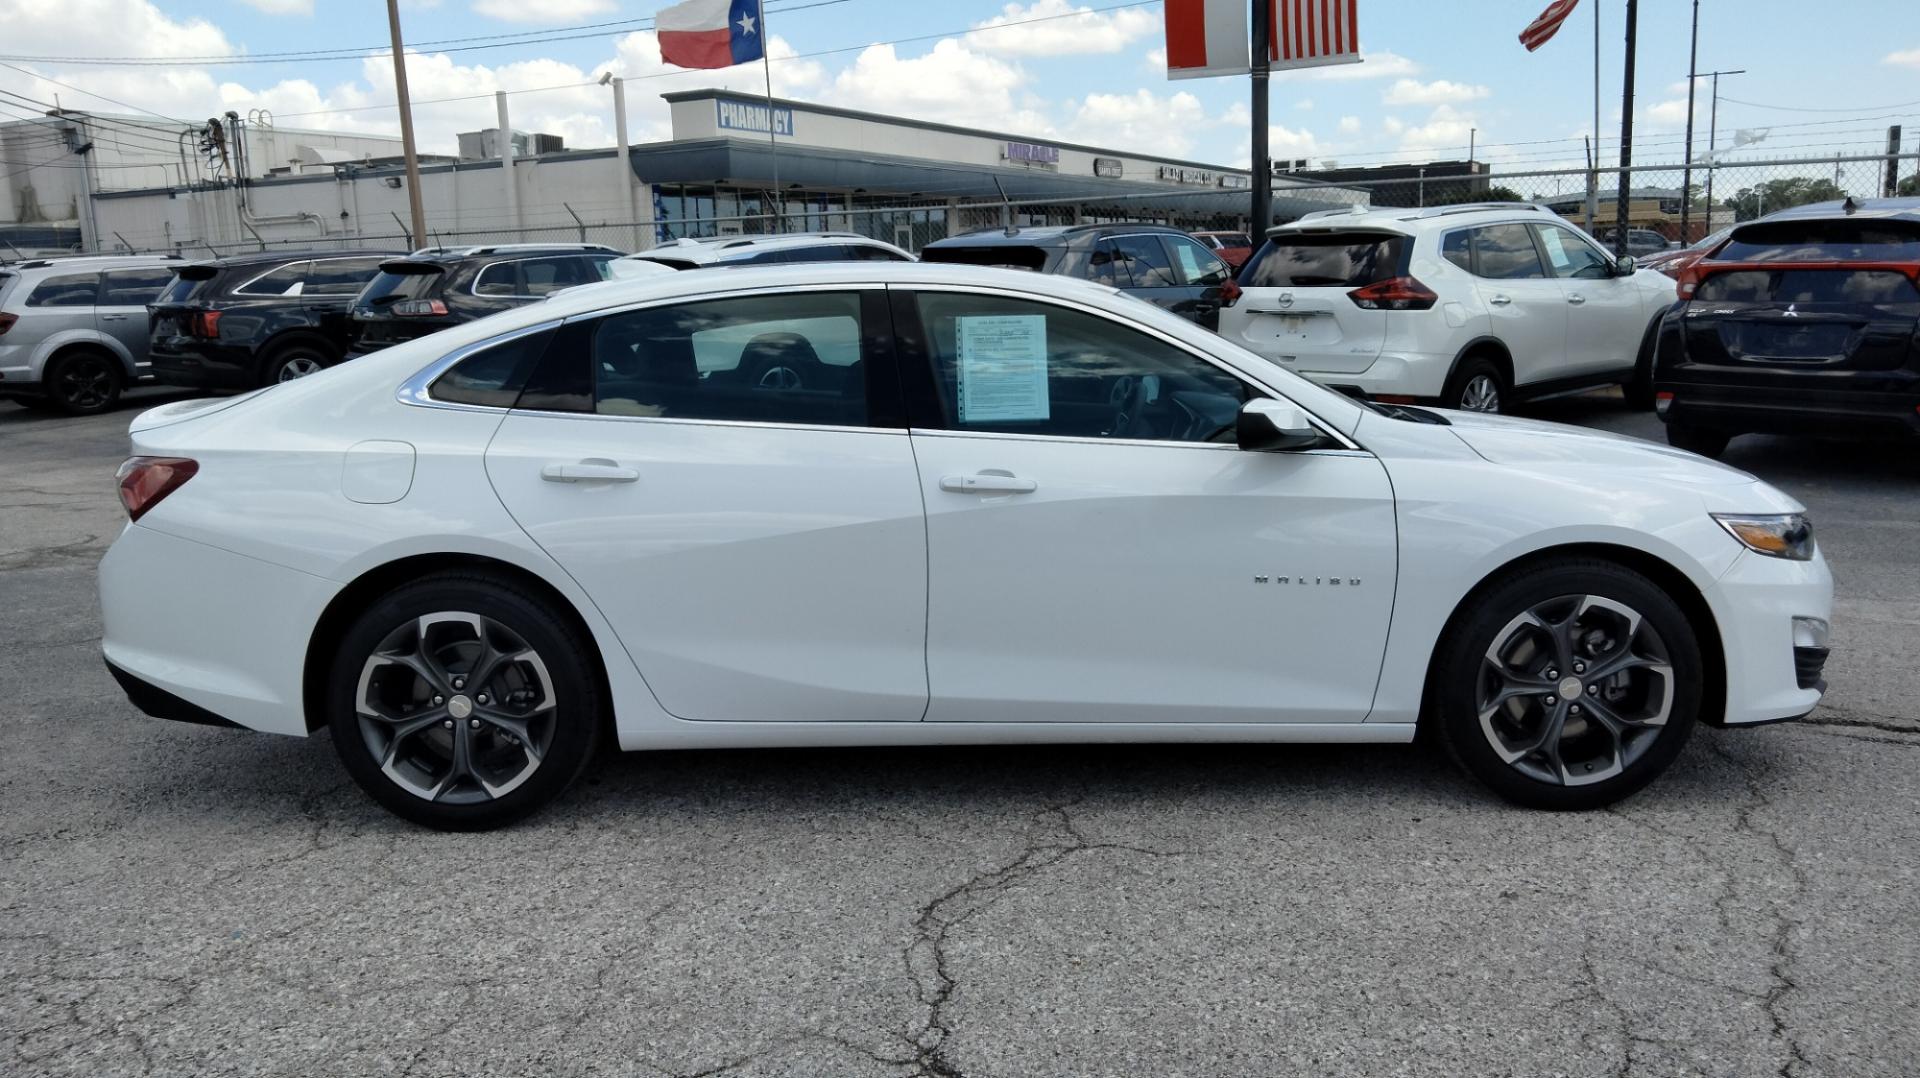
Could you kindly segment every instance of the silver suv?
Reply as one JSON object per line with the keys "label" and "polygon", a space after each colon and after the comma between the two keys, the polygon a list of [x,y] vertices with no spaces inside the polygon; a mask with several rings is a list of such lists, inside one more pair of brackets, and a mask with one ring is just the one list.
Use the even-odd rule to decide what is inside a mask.
{"label": "silver suv", "polygon": [[173,268],[181,264],[177,257],[147,256],[91,256],[30,260],[0,265],[0,399],[71,414],[93,414],[112,408],[124,387],[149,377],[147,306],[171,281]]}

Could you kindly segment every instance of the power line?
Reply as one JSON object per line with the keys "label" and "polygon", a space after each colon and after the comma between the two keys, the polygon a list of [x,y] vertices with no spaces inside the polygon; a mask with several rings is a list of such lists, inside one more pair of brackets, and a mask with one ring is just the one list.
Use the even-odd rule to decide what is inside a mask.
{"label": "power line", "polygon": [[0,66],[58,86],[126,108],[185,126],[195,126],[193,122],[172,117],[95,92],[87,90],[0,60]]}
{"label": "power line", "polygon": [[1827,113],[1879,111],[1920,106],[1920,101],[1905,102],[1891,105],[1841,108],[1821,108],[1765,104],[1736,99],[1721,94],[1720,101],[1770,110]]}

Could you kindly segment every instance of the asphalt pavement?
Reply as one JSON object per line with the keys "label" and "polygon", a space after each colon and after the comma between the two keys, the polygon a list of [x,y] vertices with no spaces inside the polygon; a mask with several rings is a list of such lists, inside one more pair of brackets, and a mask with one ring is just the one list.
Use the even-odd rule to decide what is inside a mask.
{"label": "asphalt pavement", "polygon": [[[1920,708],[1919,451],[1760,439],[1738,440],[1727,458],[1790,491],[1810,506],[1838,585],[1828,702],[1807,722],[1747,731],[1700,731],[1665,778],[1610,812],[1558,816],[1509,808],[1418,747],[1196,747],[775,751],[608,755],[568,797],[521,827],[484,835],[436,835],[387,816],[351,785],[327,743],[165,723],[137,715],[101,666],[94,567],[123,522],[111,481],[136,409],[168,398],[145,392],[110,416],[61,420],[0,403],[0,1075],[995,1075],[1897,1076],[1920,1070]],[[1530,414],[1658,438],[1659,423],[1604,394],[1537,405]]]}

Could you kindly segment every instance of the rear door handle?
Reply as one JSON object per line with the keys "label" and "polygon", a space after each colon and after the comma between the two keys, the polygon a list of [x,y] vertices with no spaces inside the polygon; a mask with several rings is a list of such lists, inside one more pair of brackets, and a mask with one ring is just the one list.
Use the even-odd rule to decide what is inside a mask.
{"label": "rear door handle", "polygon": [[1015,477],[1009,474],[988,471],[973,475],[953,475],[942,477],[939,488],[946,492],[977,494],[1014,494],[1035,492],[1038,484],[1033,480]]}
{"label": "rear door handle", "polygon": [[1488,301],[1491,305],[1500,306],[1505,306],[1511,304],[1511,299],[1507,295],[1501,294],[1497,294],[1490,297]]}
{"label": "rear door handle", "polygon": [[542,468],[541,475],[545,481],[565,483],[591,482],[610,483],[628,483],[637,481],[640,477],[638,471],[620,466],[614,461],[602,458],[590,458],[576,463],[550,463]]}
{"label": "rear door handle", "polygon": [[1573,293],[1568,296],[1568,303],[1576,305],[1583,304],[1585,301],[1584,296],[1578,293]]}
{"label": "rear door handle", "polygon": [[99,315],[101,320],[106,321],[119,321],[128,319],[130,315],[122,314],[107,314],[103,313]]}

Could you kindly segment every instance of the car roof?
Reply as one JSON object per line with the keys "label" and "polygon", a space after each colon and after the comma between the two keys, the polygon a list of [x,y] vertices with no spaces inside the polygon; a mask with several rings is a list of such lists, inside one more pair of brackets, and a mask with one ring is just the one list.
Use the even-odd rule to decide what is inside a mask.
{"label": "car roof", "polygon": [[817,245],[823,242],[848,243],[882,248],[907,254],[893,245],[855,232],[839,231],[684,238],[656,246],[648,250],[623,256],[627,259],[647,261],[677,261],[704,264],[715,263],[764,251]]}
{"label": "car roof", "polygon": [[1311,212],[1292,222],[1267,228],[1266,235],[1300,231],[1329,231],[1360,227],[1401,232],[1410,234],[1432,223],[1458,224],[1460,218],[1497,220],[1503,218],[1563,220],[1544,205],[1526,202],[1479,202],[1426,207],[1354,207]]}
{"label": "car roof", "polygon": [[1780,210],[1753,221],[1743,222],[1739,227],[1766,222],[1775,222],[1783,220],[1856,218],[1865,219],[1887,219],[1920,222],[1920,197],[1896,197],[1834,200],[1807,204]]}
{"label": "car roof", "polygon": [[466,257],[477,257],[504,254],[536,255],[541,254],[598,253],[625,254],[617,249],[603,244],[587,243],[522,243],[507,244],[423,247],[409,253],[409,258],[442,260]]}
{"label": "car roof", "polygon": [[202,261],[191,264],[199,267],[240,268],[272,263],[281,263],[330,258],[353,257],[390,258],[403,255],[407,252],[397,251],[353,248],[355,249],[318,249],[271,252],[252,252]]}
{"label": "car roof", "polygon": [[1099,224],[1037,226],[1007,230],[998,226],[976,230],[926,244],[927,248],[945,248],[1015,246],[1038,247],[1067,244],[1078,238],[1118,234],[1159,233],[1186,235],[1185,231],[1171,226],[1149,223],[1105,223]]}
{"label": "car roof", "polygon": [[110,254],[106,255],[76,255],[26,259],[0,263],[0,271],[12,273],[35,270],[47,270],[56,271],[75,268],[109,268],[115,265],[127,265],[143,267],[179,264],[182,260],[179,255],[163,254]]}

